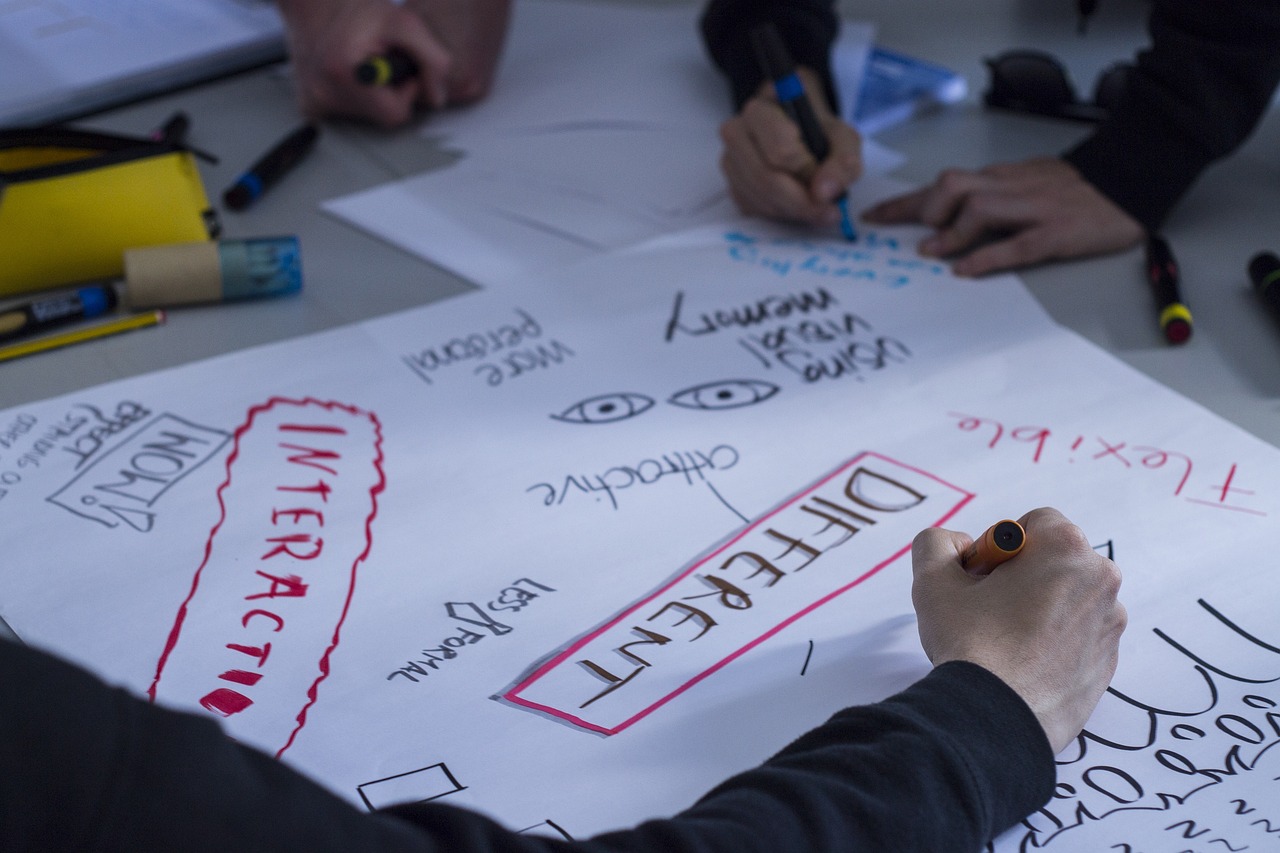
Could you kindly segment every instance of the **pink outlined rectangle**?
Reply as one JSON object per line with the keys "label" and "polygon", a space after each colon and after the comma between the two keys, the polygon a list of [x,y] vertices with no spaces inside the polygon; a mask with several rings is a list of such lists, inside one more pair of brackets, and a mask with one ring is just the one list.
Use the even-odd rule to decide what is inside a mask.
{"label": "pink outlined rectangle", "polygon": [[[974,495],[927,472],[873,452],[864,452],[785,501],[724,542],[689,563],[661,586],[524,673],[495,698],[595,733],[613,735],[627,728],[809,613],[867,580],[908,552],[916,531],[944,523],[972,499]],[[695,575],[701,570],[714,570],[727,553],[733,555],[718,566],[721,570],[745,553],[755,540],[778,543],[778,529],[815,516],[837,519],[812,536],[848,534],[821,554],[839,553],[852,557],[855,564],[872,566],[851,579],[845,573],[820,574],[816,557],[785,576],[789,580],[801,577],[800,570],[811,569],[805,577],[819,580],[798,585],[781,618],[769,618],[763,630],[747,629],[748,638],[721,652],[716,652],[692,675],[677,675],[668,686],[618,714],[582,713],[586,705],[563,701],[561,683],[590,681],[582,664],[590,654],[601,658],[619,650],[604,638],[632,639],[637,627],[646,624],[643,614],[664,598],[674,601],[708,596],[672,596],[682,585],[706,592]],[[875,510],[876,504],[851,491],[856,480],[864,474],[921,496],[911,507]],[[627,681],[652,671],[651,663],[634,670],[618,688],[625,691]],[[858,528],[853,535],[840,527],[842,523]],[[847,544],[856,542],[860,548],[838,551]],[[795,535],[799,539],[816,551],[812,542]],[[870,548],[868,555],[849,553]]]}

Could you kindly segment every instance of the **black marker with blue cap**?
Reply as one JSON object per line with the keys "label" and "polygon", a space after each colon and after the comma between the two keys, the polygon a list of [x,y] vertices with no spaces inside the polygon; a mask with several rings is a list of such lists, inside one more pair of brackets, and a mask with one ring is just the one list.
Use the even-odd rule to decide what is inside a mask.
{"label": "black marker with blue cap", "polygon": [[[763,24],[753,30],[751,36],[762,70],[773,83],[779,103],[790,119],[798,126],[807,149],[820,164],[830,154],[830,144],[806,95],[803,85],[796,72],[795,65],[776,28],[771,24]],[[849,214],[847,192],[834,199],[841,212],[841,231],[847,240],[856,242],[857,234]]]}

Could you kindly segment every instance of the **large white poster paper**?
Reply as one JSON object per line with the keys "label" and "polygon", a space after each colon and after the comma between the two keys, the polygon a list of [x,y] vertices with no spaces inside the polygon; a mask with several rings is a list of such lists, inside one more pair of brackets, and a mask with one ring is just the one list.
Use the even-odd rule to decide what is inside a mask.
{"label": "large white poster paper", "polygon": [[706,229],[591,261],[549,277],[0,413],[0,517],[7,555],[0,573],[1,613],[17,632],[157,701],[219,717],[234,737],[269,750],[363,807],[424,798],[479,809],[514,828],[582,836],[680,809],[730,773],[753,765],[842,706],[881,699],[927,671],[912,618],[908,545],[915,530],[938,523],[972,532],[1041,504],[1058,505],[1122,566],[1130,618],[1119,674],[1079,744],[1062,756],[1058,796],[997,848],[1184,850],[1187,833],[1207,829],[1235,847],[1267,839],[1256,819],[1274,799],[1266,749],[1276,741],[1280,638],[1271,623],[1269,541],[1280,506],[1278,453],[1053,325],[1012,277],[965,282],[904,249],[901,234],[870,230],[857,245],[808,241],[760,225],[748,230]]}

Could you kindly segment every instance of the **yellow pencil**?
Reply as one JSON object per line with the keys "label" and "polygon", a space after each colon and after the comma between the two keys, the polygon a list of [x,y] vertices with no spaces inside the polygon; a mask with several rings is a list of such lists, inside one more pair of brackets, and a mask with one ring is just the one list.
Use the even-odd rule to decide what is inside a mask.
{"label": "yellow pencil", "polygon": [[162,309],[138,314],[63,333],[49,336],[23,343],[0,348],[0,362],[16,359],[29,355],[137,329],[158,325],[165,321],[165,313]]}

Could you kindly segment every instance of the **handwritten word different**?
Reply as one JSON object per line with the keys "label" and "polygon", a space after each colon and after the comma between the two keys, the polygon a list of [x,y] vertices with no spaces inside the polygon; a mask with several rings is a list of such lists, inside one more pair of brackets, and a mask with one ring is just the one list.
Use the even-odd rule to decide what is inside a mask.
{"label": "handwritten word different", "polygon": [[737,262],[764,269],[781,276],[810,276],[881,284],[893,288],[903,287],[922,277],[934,278],[946,275],[946,267],[939,263],[907,255],[896,255],[903,249],[897,239],[871,230],[861,233],[858,247],[851,247],[792,238],[760,238],[740,232],[730,232],[723,235],[728,258]]}
{"label": "handwritten word different", "polygon": [[[1153,633],[1174,652],[1174,661],[1163,674],[1161,697],[1128,695],[1110,687],[1103,703],[1110,706],[1102,722],[1091,722],[1078,738],[1076,749],[1059,756],[1058,781],[1053,799],[1015,830],[1020,849],[1146,851],[1159,830],[1168,834],[1169,850],[1256,850],[1280,847],[1280,808],[1276,797],[1280,766],[1280,636],[1261,636],[1202,598],[1198,613],[1175,627],[1156,628]],[[1172,699],[1168,686],[1177,685]]]}
{"label": "handwritten word different", "polygon": [[[152,531],[157,517],[157,503],[172,487],[215,455],[231,438],[225,431],[196,424],[169,414],[163,414],[153,419],[86,467],[75,478],[46,499],[79,516],[111,528],[123,526],[142,532]],[[92,428],[65,447],[84,461],[99,453],[104,439],[115,427]]]}
{"label": "handwritten word different", "polygon": [[159,659],[149,696],[175,705],[199,707],[219,717],[235,717],[233,732],[280,756],[298,735],[325,679],[355,587],[356,571],[370,551],[378,496],[384,488],[381,426],[374,414],[336,402],[274,398],[250,411],[246,422],[236,430],[225,481],[216,491],[221,513]]}
{"label": "handwritten word different", "polygon": [[401,357],[405,364],[426,383],[432,384],[432,377],[439,371],[462,364],[471,364],[473,374],[483,379],[489,386],[496,386],[532,371],[557,365],[576,355],[572,349],[554,338],[542,342],[543,328],[529,313],[515,308],[517,320],[488,330],[475,332],[450,339]]}
{"label": "handwritten word different", "polygon": [[461,624],[436,644],[421,651],[422,658],[407,661],[405,665],[387,675],[388,681],[401,677],[415,683],[438,670],[442,663],[457,659],[462,650],[492,636],[505,636],[515,631],[512,627],[500,622],[491,614],[520,612],[543,593],[556,592],[554,588],[536,582],[522,577],[498,592],[495,598],[482,605],[472,602],[448,602],[443,606],[449,618]]}
{"label": "handwritten word different", "polygon": [[604,497],[614,511],[618,509],[618,493],[636,486],[654,485],[664,479],[682,481],[687,485],[704,482],[708,472],[730,470],[740,461],[739,453],[733,446],[720,444],[707,451],[679,451],[663,454],[660,459],[648,458],[632,465],[614,466],[598,474],[566,474],[558,484],[543,482],[529,487],[526,492],[538,494],[544,507],[561,506],[570,495],[593,496],[598,503]]}
{"label": "handwritten word different", "polygon": [[960,430],[984,439],[987,447],[993,450],[1005,442],[1027,445],[1027,462],[1034,465],[1051,458],[1094,465],[1104,465],[1134,473],[1149,472],[1165,473],[1171,495],[1196,504],[1261,516],[1268,513],[1244,505],[1255,492],[1238,482],[1239,463],[1231,463],[1226,469],[1210,476],[1206,485],[1202,475],[1192,482],[1195,469],[1192,457],[1181,452],[1109,437],[1072,432],[1057,435],[1048,427],[1027,425],[1010,428],[995,419],[954,412],[948,412]]}
{"label": "handwritten word different", "polygon": [[502,690],[500,700],[590,731],[610,735],[624,730],[814,609],[859,585],[905,554],[919,529],[943,522],[974,496],[928,473],[874,453],[863,453],[774,509],[709,554],[695,559],[656,591],[618,613]]}

